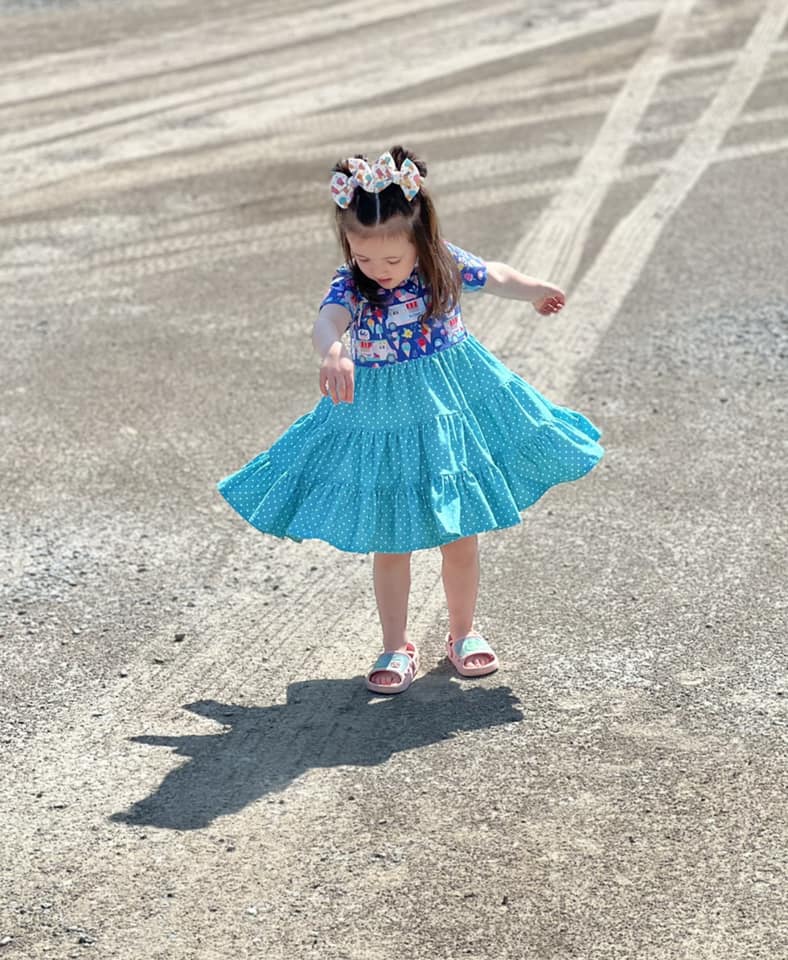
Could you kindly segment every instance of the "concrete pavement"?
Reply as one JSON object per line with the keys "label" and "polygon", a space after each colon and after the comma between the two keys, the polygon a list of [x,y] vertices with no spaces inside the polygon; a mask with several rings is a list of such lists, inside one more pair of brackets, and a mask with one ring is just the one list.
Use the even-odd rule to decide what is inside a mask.
{"label": "concrete pavement", "polygon": [[[547,960],[772,960],[785,954],[785,361],[788,297],[782,241],[788,190],[788,7],[774,0],[579,0],[473,3],[266,3],[98,3],[8,4],[0,12],[0,285],[3,503],[1,789],[4,873],[0,902],[0,957],[203,958],[471,958]],[[470,329],[502,359],[557,401],[584,411],[603,428],[607,457],[588,479],[550,492],[515,529],[483,536],[479,620],[504,668],[481,682],[458,681],[442,656],[445,615],[436,551],[414,556],[411,632],[422,648],[423,672],[405,697],[370,699],[360,679],[380,646],[369,558],[263,538],[227,509],[213,486],[317,402],[317,365],[309,340],[316,305],[338,260],[325,184],[333,161],[359,148],[374,154],[400,141],[426,156],[446,236],[463,247],[568,285],[569,307],[549,321],[522,305],[479,296],[465,308]]]}

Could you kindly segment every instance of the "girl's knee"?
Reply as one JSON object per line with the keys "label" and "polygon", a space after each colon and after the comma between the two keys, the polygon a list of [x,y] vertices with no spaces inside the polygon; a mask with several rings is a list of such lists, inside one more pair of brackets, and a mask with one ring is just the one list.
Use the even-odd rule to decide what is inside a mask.
{"label": "girl's knee", "polygon": [[440,547],[443,557],[453,560],[460,560],[471,561],[478,555],[478,535],[471,535],[451,542]]}

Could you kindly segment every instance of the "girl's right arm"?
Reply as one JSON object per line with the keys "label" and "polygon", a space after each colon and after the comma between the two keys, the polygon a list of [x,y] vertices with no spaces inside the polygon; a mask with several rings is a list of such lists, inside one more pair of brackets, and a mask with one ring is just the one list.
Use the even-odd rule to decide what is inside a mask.
{"label": "girl's right arm", "polygon": [[351,320],[350,313],[346,308],[335,303],[327,303],[320,310],[314,328],[312,339],[314,347],[322,359],[319,377],[320,391],[325,396],[330,396],[334,404],[344,401],[352,404],[354,393],[354,364],[341,339]]}

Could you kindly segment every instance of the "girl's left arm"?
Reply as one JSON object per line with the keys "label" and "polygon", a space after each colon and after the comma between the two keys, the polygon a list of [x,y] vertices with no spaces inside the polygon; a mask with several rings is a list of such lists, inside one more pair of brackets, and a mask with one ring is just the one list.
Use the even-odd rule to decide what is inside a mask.
{"label": "girl's left arm", "polygon": [[555,285],[520,273],[508,265],[500,262],[487,262],[487,281],[482,289],[489,293],[506,298],[529,301],[539,313],[544,315],[556,313],[565,305],[566,298],[563,290]]}

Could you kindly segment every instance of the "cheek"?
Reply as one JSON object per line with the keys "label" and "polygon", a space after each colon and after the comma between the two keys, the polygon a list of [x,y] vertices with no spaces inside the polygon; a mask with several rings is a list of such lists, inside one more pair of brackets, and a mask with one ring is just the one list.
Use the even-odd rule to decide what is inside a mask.
{"label": "cheek", "polygon": [[415,262],[415,256],[408,255],[403,257],[401,261],[394,269],[399,273],[403,273],[407,276],[411,273]]}

